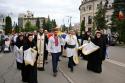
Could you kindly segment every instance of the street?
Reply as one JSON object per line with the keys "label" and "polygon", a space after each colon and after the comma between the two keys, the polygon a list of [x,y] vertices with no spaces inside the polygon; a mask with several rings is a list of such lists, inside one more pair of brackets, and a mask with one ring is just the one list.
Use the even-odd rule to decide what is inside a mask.
{"label": "street", "polygon": [[[60,56],[61,60],[59,63],[59,72],[56,78],[54,77],[53,76],[52,69],[51,56],[49,56],[49,59],[48,64],[45,65],[45,71],[38,71],[38,83],[125,83],[125,48],[123,47],[115,46],[113,47],[109,47],[109,54],[110,58],[103,62],[102,69],[102,73],[100,74],[95,73],[87,70],[86,67],[87,62],[83,60],[80,60],[80,64],[78,64],[75,68],[74,66],[74,71],[73,73],[69,70],[67,65],[68,59]],[[13,54],[14,53],[5,53],[7,54],[0,53],[0,83],[22,83],[21,78],[21,73],[20,71],[16,69],[16,63],[15,58]]]}

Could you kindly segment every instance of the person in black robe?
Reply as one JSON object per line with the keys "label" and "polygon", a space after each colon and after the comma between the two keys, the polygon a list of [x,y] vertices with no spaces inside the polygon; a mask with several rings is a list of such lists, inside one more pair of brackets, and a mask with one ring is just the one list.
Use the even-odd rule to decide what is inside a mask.
{"label": "person in black robe", "polygon": [[104,55],[104,47],[105,49],[104,43],[105,45],[104,39],[102,33],[98,31],[97,33],[96,31],[96,36],[95,37],[92,41],[94,44],[100,47],[100,49],[98,49],[98,50],[94,52],[89,55],[88,54],[88,58],[87,69],[89,70],[97,73],[101,73],[102,71],[102,63]]}
{"label": "person in black robe", "polygon": [[[82,38],[80,34],[76,33],[76,35],[79,46],[81,45],[81,42],[80,42]],[[81,50],[78,50],[78,56],[81,56],[82,53]]]}
{"label": "person in black robe", "polygon": [[103,55],[102,59],[105,60],[106,58],[106,54],[108,53],[106,53],[108,45],[109,45],[108,38],[106,34],[103,34],[103,48],[102,52],[103,50]]}
{"label": "person in black robe", "polygon": [[[24,39],[23,35],[19,35],[17,38],[15,45],[19,48],[24,45]],[[16,60],[17,65],[17,69],[21,70],[22,68],[22,63],[21,63],[17,61]]]}
{"label": "person in black robe", "polygon": [[[34,83],[38,83],[37,78],[37,56],[36,58],[36,62],[35,60],[34,66],[29,65],[25,65],[24,61],[23,63],[22,74],[22,80],[23,82]],[[24,51],[30,48],[36,48],[36,46],[34,42],[33,43],[33,38],[32,34],[29,34],[28,37],[27,42],[23,45],[23,49]]]}
{"label": "person in black robe", "polygon": [[48,42],[48,35],[47,37],[48,31],[46,30],[44,30],[45,38],[44,44],[45,42],[44,47],[44,59],[46,64],[49,62],[47,61],[48,59],[48,48],[47,50]]}

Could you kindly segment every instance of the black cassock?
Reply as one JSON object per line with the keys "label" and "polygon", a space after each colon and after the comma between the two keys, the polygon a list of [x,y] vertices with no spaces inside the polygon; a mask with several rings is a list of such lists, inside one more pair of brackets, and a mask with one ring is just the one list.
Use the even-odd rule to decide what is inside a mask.
{"label": "black cassock", "polygon": [[[37,63],[35,62],[34,66],[29,65],[25,65],[24,61],[23,60],[22,74],[22,81],[30,83],[38,83],[37,80]],[[36,47],[35,43],[34,42],[30,42],[28,41],[24,44],[23,49],[24,51],[30,48]],[[36,60],[37,62],[37,59]]]}
{"label": "black cassock", "polygon": [[94,52],[89,55],[88,54],[88,58],[87,69],[93,71],[97,73],[101,73],[102,71],[102,62],[105,56],[104,52],[105,50],[104,51],[105,47],[105,43],[103,37],[99,38],[96,38],[96,37],[92,40],[94,44],[99,46],[101,48],[99,49],[98,50]]}

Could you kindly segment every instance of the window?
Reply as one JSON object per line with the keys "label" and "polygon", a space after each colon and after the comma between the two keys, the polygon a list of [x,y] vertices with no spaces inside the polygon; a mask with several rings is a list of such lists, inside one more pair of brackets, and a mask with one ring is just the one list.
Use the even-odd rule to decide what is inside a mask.
{"label": "window", "polygon": [[85,10],[86,12],[85,7],[82,8],[84,12]]}
{"label": "window", "polygon": [[92,6],[90,4],[88,8],[90,10],[92,10]]}
{"label": "window", "polygon": [[5,20],[4,19],[3,17],[3,24]]}
{"label": "window", "polygon": [[92,24],[92,17],[90,16],[88,16],[88,24]]}
{"label": "window", "polygon": [[83,17],[84,23],[85,21],[85,17]]}
{"label": "window", "polygon": [[99,6],[99,5],[98,3],[97,6],[97,10]]}
{"label": "window", "polygon": [[113,6],[111,5],[107,6],[110,8]]}

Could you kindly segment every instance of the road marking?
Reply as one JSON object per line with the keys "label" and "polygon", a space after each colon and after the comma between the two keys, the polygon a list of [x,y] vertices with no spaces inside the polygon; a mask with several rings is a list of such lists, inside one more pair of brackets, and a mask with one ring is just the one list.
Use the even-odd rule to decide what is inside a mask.
{"label": "road marking", "polygon": [[118,61],[112,60],[110,59],[105,60],[116,65],[123,67],[125,67],[125,64]]}
{"label": "road marking", "polygon": [[69,83],[74,83],[72,79],[59,67],[59,69],[60,71],[67,80]]}

